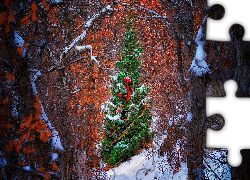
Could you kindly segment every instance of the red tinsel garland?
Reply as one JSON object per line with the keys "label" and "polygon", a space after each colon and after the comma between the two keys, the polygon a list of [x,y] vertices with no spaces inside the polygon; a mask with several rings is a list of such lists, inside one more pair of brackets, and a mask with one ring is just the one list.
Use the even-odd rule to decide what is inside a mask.
{"label": "red tinsel garland", "polygon": [[128,102],[130,98],[130,94],[129,83],[131,83],[131,79],[127,77],[128,78],[124,78],[124,81],[127,82],[127,86],[128,94],[126,98],[127,98],[127,100]]}

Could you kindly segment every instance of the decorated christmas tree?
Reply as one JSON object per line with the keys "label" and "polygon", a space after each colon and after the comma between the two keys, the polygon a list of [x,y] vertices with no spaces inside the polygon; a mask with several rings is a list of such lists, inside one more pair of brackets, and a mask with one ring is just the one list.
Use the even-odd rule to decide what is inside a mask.
{"label": "decorated christmas tree", "polygon": [[150,90],[150,88],[143,85],[140,78],[140,68],[142,60],[142,48],[140,45],[138,38],[136,34],[137,32],[134,27],[134,20],[131,14],[127,19],[126,30],[123,41],[120,56],[116,62],[115,66],[119,69],[119,73],[115,76],[110,76],[113,85],[109,86],[113,96],[101,107],[105,115],[105,120],[102,129],[104,136],[101,148],[102,159],[110,166],[114,166],[127,160],[138,152],[138,150],[142,149],[143,145],[151,141],[154,135],[150,132],[150,128],[152,117],[150,113],[151,99],[147,94]]}

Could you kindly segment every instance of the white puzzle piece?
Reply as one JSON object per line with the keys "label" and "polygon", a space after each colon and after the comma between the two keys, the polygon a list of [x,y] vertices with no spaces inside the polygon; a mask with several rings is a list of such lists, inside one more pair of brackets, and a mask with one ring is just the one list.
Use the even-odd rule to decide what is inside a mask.
{"label": "white puzzle piece", "polygon": [[206,113],[207,117],[216,114],[220,114],[225,118],[225,123],[222,129],[218,131],[213,130],[209,129],[207,131],[207,139],[206,146],[210,148],[228,148],[228,161],[231,166],[240,166],[242,159],[240,152],[241,149],[250,149],[250,143],[249,139],[250,135],[250,118],[249,114],[250,110],[250,98],[239,98],[235,96],[237,89],[237,84],[234,80],[230,80],[224,83],[224,88],[226,92],[226,97],[206,97]]}
{"label": "white puzzle piece", "polygon": [[218,41],[231,41],[229,34],[229,30],[232,25],[235,24],[239,24],[243,26],[245,30],[245,34],[243,38],[244,41],[250,41],[250,25],[249,21],[250,13],[250,1],[248,0],[236,0],[238,1],[232,0],[208,0],[208,6],[212,6],[213,5],[218,4],[222,5],[225,9],[225,13],[224,17],[220,20],[214,20],[210,18],[207,19],[207,31],[206,38],[207,40]]}

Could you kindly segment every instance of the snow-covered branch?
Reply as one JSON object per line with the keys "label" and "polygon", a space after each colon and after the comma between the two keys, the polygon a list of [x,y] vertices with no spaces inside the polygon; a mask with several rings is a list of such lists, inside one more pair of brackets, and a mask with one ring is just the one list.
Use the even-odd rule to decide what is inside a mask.
{"label": "snow-covered branch", "polygon": [[[53,127],[46,114],[41,101],[39,100],[38,100],[41,105],[41,116],[38,117],[43,120],[52,132],[52,139],[51,143],[52,147],[52,150],[56,150],[55,149],[63,151],[65,149],[62,146],[60,138],[58,133],[56,129]],[[29,78],[31,79],[31,83],[34,95],[37,96],[38,96],[38,93],[36,87],[35,82],[40,75],[41,77],[41,72],[39,71],[38,70],[34,76],[34,77]],[[57,153],[53,153],[52,156],[52,160],[54,160],[58,157]]]}
{"label": "snow-covered branch", "polygon": [[84,46],[76,46],[76,50],[82,51],[80,50],[90,49],[91,53],[91,60],[95,61],[98,65],[99,68],[100,63],[99,65],[99,61],[96,60],[96,56],[93,56],[93,52],[92,47],[91,45],[88,45]]}
{"label": "snow-covered branch", "polygon": [[[104,8],[98,13],[94,14],[88,21],[83,24],[84,28],[84,30],[79,36],[74,39],[72,43],[66,47],[64,49],[60,56],[60,63],[64,55],[66,55],[76,44],[78,42],[86,37],[88,32],[90,28],[93,24],[93,22],[105,14],[109,14],[109,13],[117,10],[119,9],[115,9],[110,5],[109,5]],[[168,18],[165,16],[160,15],[160,14],[153,10],[149,9],[137,4],[133,4],[123,3],[119,0],[115,1],[114,0],[114,4],[120,4],[126,7],[129,7],[133,5],[135,6],[135,8],[131,8],[131,10],[143,10],[152,15],[151,17],[154,18],[158,18],[164,20],[165,23],[170,24],[169,22],[170,22]],[[93,59],[93,60],[97,61],[94,59]]]}
{"label": "snow-covered branch", "polygon": [[80,34],[77,38],[76,37],[73,41],[69,46],[65,47],[65,48],[60,56],[60,62],[61,60],[63,56],[63,55],[67,54],[69,50],[73,48],[76,44],[78,42],[81,40],[83,40],[86,36],[89,29],[95,20],[96,20],[102,16],[102,15],[107,13],[107,14],[111,12],[112,10],[113,12],[113,7],[112,9],[111,5],[109,5],[107,6],[101,10],[101,12],[94,15],[84,24],[84,30],[81,35]]}
{"label": "snow-covered branch", "polygon": [[68,67],[72,64],[77,62],[83,59],[87,59],[90,57],[88,56],[84,57],[82,57],[73,61],[68,61],[66,65],[61,67],[58,67],[52,66],[51,69],[46,72],[46,73],[51,72],[55,70],[62,70]]}
{"label": "snow-covered branch", "polygon": [[165,16],[160,15],[160,14],[155,11],[151,9],[148,9],[142,6],[137,4],[133,4],[123,3],[119,1],[116,2],[126,7],[135,6],[135,8],[131,8],[131,10],[143,10],[150,14],[152,14],[152,16],[148,16],[149,19],[149,17],[152,18],[158,18],[164,20],[165,23],[170,24],[170,23],[169,19]]}

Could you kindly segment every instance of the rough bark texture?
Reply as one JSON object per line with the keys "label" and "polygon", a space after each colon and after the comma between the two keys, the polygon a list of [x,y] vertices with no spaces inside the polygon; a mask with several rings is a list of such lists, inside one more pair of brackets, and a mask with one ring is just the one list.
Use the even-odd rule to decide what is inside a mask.
{"label": "rough bark texture", "polygon": [[198,77],[191,73],[190,77],[192,86],[190,88],[191,105],[192,121],[189,123],[188,128],[188,148],[187,146],[188,154],[187,160],[188,172],[188,178],[191,180],[199,179],[203,179],[204,177],[204,171],[203,158],[205,146],[206,134],[206,115],[205,111],[206,109],[205,105],[206,101],[206,85],[205,76]]}
{"label": "rough bark texture", "polygon": [[58,100],[60,109],[59,116],[60,118],[58,122],[62,127],[63,129],[59,131],[63,132],[60,137],[62,141],[61,141],[65,151],[63,152],[60,160],[62,163],[60,164],[62,171],[61,170],[61,175],[62,179],[73,179],[72,175],[71,171],[72,171],[74,157],[72,147],[72,137],[73,137],[71,129],[71,123],[69,120],[68,115],[68,111],[67,106],[68,106],[67,102],[68,94],[65,85],[66,78],[63,69],[62,71],[58,71]]}
{"label": "rough bark texture", "polygon": [[[234,80],[236,80],[238,84],[238,90],[236,94],[236,96],[241,97],[250,97],[249,87],[249,76],[250,78],[249,70],[249,66],[248,53],[250,45],[249,42],[244,42],[242,41],[243,31],[244,31],[241,27],[236,25],[232,27],[232,30],[231,37],[233,41],[235,50],[235,58],[233,66],[234,70],[234,74],[233,76]],[[236,167],[232,167],[232,179],[235,180],[249,180],[250,178],[250,150],[243,149],[245,150],[241,150],[242,160],[242,162],[240,166]],[[249,137],[242,137],[246,142],[248,138]]]}

